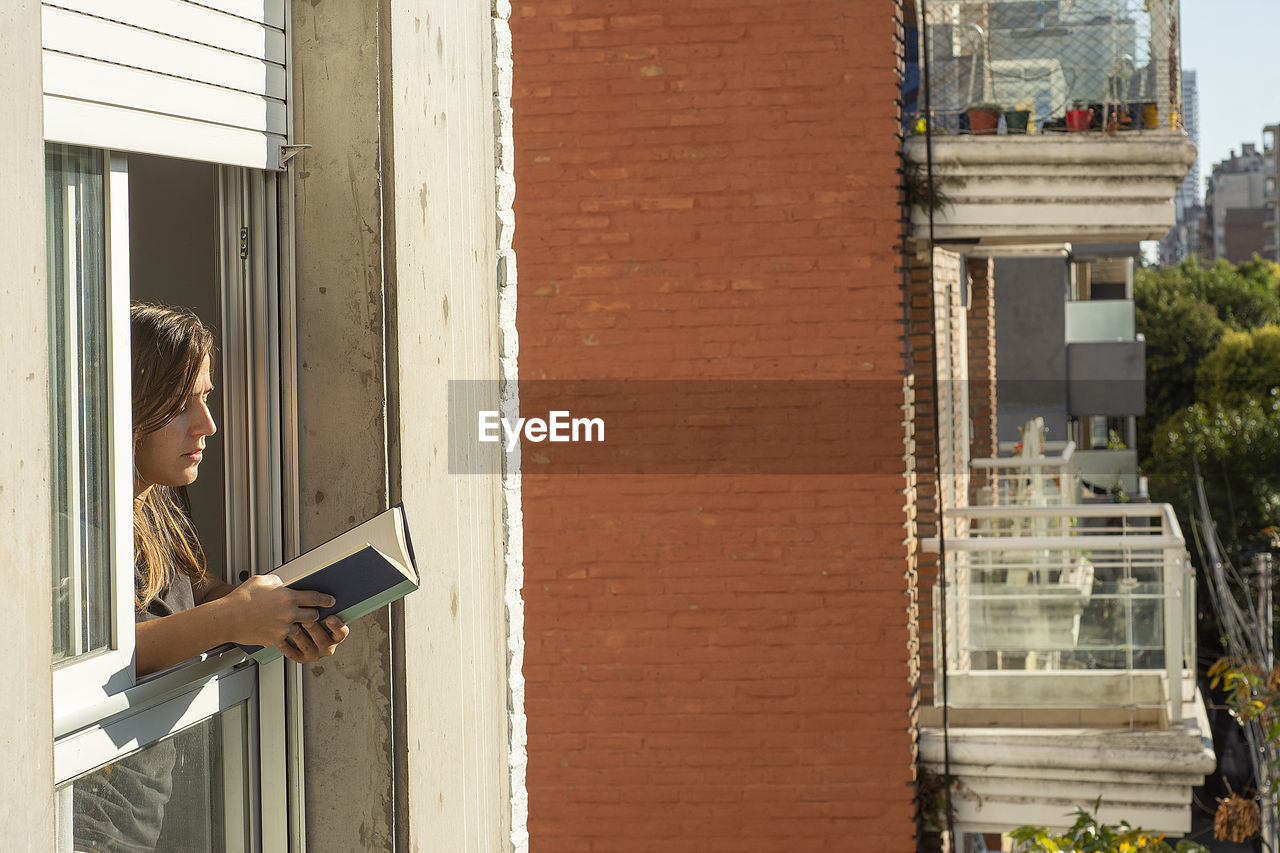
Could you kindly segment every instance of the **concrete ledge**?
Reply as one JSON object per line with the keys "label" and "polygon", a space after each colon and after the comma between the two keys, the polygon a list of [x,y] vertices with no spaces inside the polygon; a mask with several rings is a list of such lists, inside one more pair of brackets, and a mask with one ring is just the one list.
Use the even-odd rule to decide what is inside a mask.
{"label": "concrete ledge", "polygon": [[[1110,242],[1161,239],[1174,224],[1173,195],[1194,161],[1196,150],[1180,131],[1111,135],[1096,134],[981,137],[932,137],[934,171],[942,191],[953,203],[935,213],[935,237],[939,240],[972,242],[983,246],[1017,243]],[[903,144],[908,161],[923,166],[926,162],[926,138],[914,136]],[[917,208],[912,210],[913,237],[927,237],[928,215]]]}
{"label": "concrete ledge", "polygon": [[[1101,819],[1108,822],[1124,820],[1147,829],[1180,834],[1190,830],[1190,792],[1215,765],[1211,734],[1200,696],[1190,702],[1195,714],[1175,727],[1156,730],[951,727],[948,733],[952,796],[958,832],[1002,832],[1027,823],[1063,830],[1072,823],[1075,806],[1090,808],[1102,796]],[[944,737],[940,727],[921,727],[919,741],[920,761],[936,774],[944,773]]]}

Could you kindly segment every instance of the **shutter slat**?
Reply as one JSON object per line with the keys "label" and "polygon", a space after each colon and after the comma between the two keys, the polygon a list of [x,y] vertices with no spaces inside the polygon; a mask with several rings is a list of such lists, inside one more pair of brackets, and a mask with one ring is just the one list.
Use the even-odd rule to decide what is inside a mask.
{"label": "shutter slat", "polygon": [[211,7],[232,15],[261,23],[279,30],[285,30],[285,0],[201,0],[194,5]]}
{"label": "shutter slat", "polygon": [[286,131],[285,105],[282,101],[145,71],[52,52],[44,52],[44,89],[47,94],[73,99],[127,107],[257,131],[283,135]]}
{"label": "shutter slat", "polygon": [[46,49],[180,77],[281,99],[285,98],[285,75],[283,66],[265,62],[218,49],[179,40],[163,35],[46,6],[43,14],[44,42]]}
{"label": "shutter slat", "polygon": [[71,100],[52,95],[44,95],[45,138],[50,141],[147,153],[165,156],[271,170],[279,169],[279,146],[286,140],[283,136],[136,110],[131,108]]}
{"label": "shutter slat", "polygon": [[192,42],[233,52],[283,65],[285,61],[285,38],[282,32],[254,22],[180,0],[130,0],[126,4],[115,0],[56,0],[59,7],[132,27],[154,31]]}

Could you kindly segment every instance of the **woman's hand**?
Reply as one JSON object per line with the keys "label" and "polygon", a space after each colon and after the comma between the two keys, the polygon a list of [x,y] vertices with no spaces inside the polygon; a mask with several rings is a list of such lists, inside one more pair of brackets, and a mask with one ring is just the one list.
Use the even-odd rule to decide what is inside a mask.
{"label": "woman's hand", "polygon": [[333,655],[335,648],[349,635],[349,628],[335,615],[330,614],[323,622],[316,621],[293,625],[294,629],[285,642],[277,646],[286,658],[301,663],[314,662]]}
{"label": "woman's hand", "polygon": [[333,606],[332,596],[315,591],[296,591],[283,586],[279,578],[272,575],[253,576],[237,587],[215,581],[198,590],[200,604],[193,608],[156,619],[138,622],[135,629],[137,674],[144,675],[166,668],[225,642],[278,647],[288,659],[302,663],[313,662],[332,655],[336,646],[348,636],[348,629],[334,614],[317,623],[319,608]]}
{"label": "woman's hand", "polygon": [[[288,589],[275,575],[257,575],[250,578],[209,605],[219,607],[225,615],[227,631],[233,642],[246,645],[277,646],[283,650],[289,646],[288,641],[302,635],[310,637],[310,632],[299,626],[316,625],[320,608],[332,606],[335,602],[332,596],[320,592]],[[347,635],[344,627],[338,642]]]}

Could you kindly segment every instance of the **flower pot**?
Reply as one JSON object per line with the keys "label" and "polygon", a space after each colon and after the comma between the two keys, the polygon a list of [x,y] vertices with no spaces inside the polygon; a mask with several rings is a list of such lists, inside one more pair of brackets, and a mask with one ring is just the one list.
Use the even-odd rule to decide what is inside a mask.
{"label": "flower pot", "polygon": [[970,133],[977,135],[994,135],[997,131],[1000,115],[1000,110],[988,108],[972,108],[967,111]]}
{"label": "flower pot", "polygon": [[1067,130],[1072,133],[1088,131],[1092,123],[1093,111],[1090,107],[1082,109],[1074,109],[1066,111],[1066,118]]}
{"label": "flower pot", "polygon": [[1111,105],[1106,106],[1107,116],[1104,126],[1108,133],[1113,133],[1117,131],[1126,131],[1134,129],[1134,125],[1131,106]]}
{"label": "flower pot", "polygon": [[1028,131],[1028,124],[1030,116],[1030,111],[1025,109],[1014,109],[1005,111],[1004,115],[1007,133],[1012,134],[1026,134]]}

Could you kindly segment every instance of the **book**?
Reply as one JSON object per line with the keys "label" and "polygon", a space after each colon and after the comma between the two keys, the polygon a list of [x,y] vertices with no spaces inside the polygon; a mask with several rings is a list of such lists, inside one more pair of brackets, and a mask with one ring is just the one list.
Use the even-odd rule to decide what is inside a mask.
{"label": "book", "polygon": [[[336,613],[347,624],[418,589],[419,579],[403,505],[398,504],[271,571],[280,578],[285,586],[298,590],[313,590],[329,594],[337,600],[334,606],[320,609],[319,620]],[[279,648],[241,645],[242,649],[262,665],[282,656]]]}

